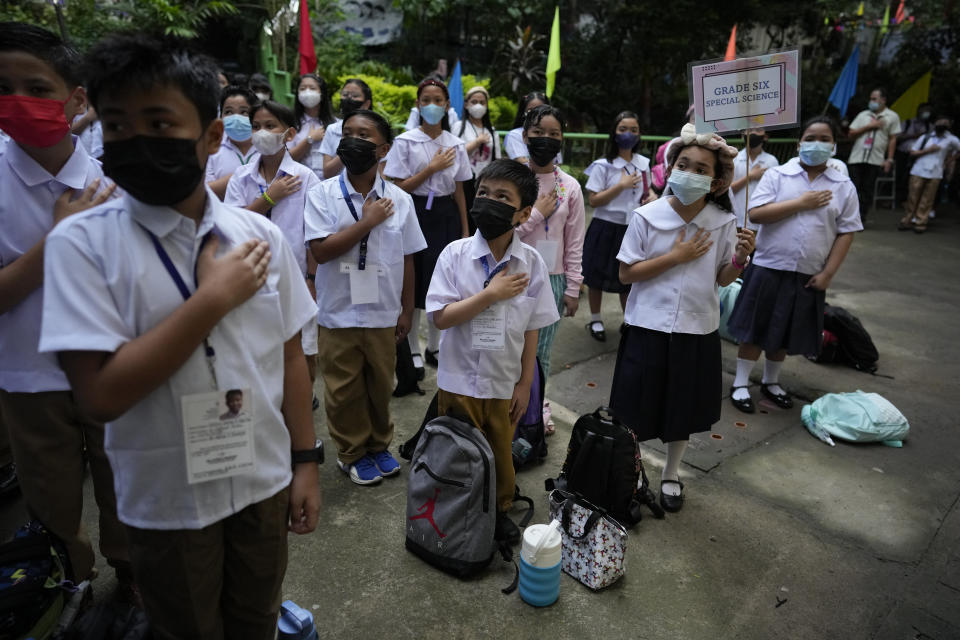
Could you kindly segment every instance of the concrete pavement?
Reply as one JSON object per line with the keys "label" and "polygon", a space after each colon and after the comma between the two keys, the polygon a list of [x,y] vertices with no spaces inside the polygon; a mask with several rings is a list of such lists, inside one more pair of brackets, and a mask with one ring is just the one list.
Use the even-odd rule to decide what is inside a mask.
{"label": "concrete pavement", "polygon": [[[880,378],[837,366],[818,365],[796,357],[788,359],[782,380],[785,387],[810,400],[824,393],[860,389],[879,392],[899,407],[912,423],[904,448],[841,444],[832,448],[811,437],[799,422],[800,406],[784,412],[761,401],[761,413],[745,417],[724,400],[722,419],[711,433],[694,436],[682,472],[688,501],[682,512],[658,521],[648,516],[629,533],[626,578],[596,594],[563,575],[559,602],[543,611],[499,592],[513,578],[513,568],[497,560],[477,579],[462,582],[431,568],[403,549],[406,472],[372,488],[354,486],[330,459],[320,470],[325,504],[317,532],[292,539],[284,596],[313,611],[323,638],[579,638],[597,636],[631,638],[960,639],[960,451],[957,314],[960,308],[960,212],[943,212],[925,236],[894,230],[899,213],[880,211],[873,215],[827,295],[828,302],[847,308],[861,319],[880,350]],[[548,520],[543,479],[559,472],[573,419],[606,402],[615,356],[619,309],[614,296],[606,295],[604,309],[609,342],[597,343],[583,328],[589,316],[584,295],[577,318],[563,320],[553,355],[554,373],[547,390],[558,426],[545,464],[519,473],[521,491],[536,499],[535,523]],[[397,446],[416,430],[436,383],[429,368],[425,395],[393,400]],[[0,506],[0,534],[7,535],[26,517],[20,501]],[[663,446],[654,440],[643,444],[646,464],[653,486],[658,488]],[[112,575],[100,560],[101,577],[94,583],[98,600],[111,592]],[[736,347],[724,342],[725,384],[731,381]],[[89,485],[85,520],[95,539],[96,513]],[[321,410],[316,415],[317,431],[332,450]]]}

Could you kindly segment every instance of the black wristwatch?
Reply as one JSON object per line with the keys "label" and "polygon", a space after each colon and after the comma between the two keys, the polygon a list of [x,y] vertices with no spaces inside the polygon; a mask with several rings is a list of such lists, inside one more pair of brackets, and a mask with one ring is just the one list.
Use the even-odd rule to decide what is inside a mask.
{"label": "black wristwatch", "polygon": [[322,440],[316,439],[314,449],[302,450],[296,450],[292,451],[292,461],[294,465],[301,463],[315,463],[320,464],[324,462],[324,449]]}

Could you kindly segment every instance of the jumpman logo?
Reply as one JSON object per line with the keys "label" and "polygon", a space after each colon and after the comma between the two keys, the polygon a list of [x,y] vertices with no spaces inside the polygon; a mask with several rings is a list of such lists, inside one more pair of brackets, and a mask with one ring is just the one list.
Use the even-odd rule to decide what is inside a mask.
{"label": "jumpman logo", "polygon": [[410,517],[409,520],[423,519],[427,519],[430,524],[435,530],[441,539],[446,537],[446,534],[440,531],[435,522],[433,516],[437,498],[440,492],[440,488],[436,488],[434,496],[426,501],[422,506],[417,509],[419,515]]}

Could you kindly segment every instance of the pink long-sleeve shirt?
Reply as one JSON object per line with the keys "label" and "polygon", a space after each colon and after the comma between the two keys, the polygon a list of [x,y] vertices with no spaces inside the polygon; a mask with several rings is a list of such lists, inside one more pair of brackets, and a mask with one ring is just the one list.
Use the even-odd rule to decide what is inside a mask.
{"label": "pink long-sleeve shirt", "polygon": [[[564,274],[566,278],[565,296],[579,297],[580,286],[583,280],[582,269],[582,258],[585,230],[585,214],[583,194],[578,181],[560,169],[559,178],[566,192],[564,199],[557,209],[548,219],[534,207],[529,220],[517,229],[522,241],[538,249],[543,256],[544,251],[541,241],[558,241],[558,254],[554,260],[549,256],[543,257],[548,266],[554,265],[548,272],[552,275]],[[540,194],[556,192],[554,173],[537,174]]]}

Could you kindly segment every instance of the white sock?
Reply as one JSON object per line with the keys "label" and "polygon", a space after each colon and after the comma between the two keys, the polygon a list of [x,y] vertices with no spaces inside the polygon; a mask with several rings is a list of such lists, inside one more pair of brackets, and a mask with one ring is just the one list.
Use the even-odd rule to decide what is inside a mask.
{"label": "white sock", "polygon": [[[750,396],[748,389],[746,388],[749,384],[749,376],[755,364],[755,361],[737,357],[736,375],[733,384],[734,390],[731,398],[738,401],[748,399]],[[745,387],[743,388],[736,388],[737,387]]]}
{"label": "white sock", "polygon": [[762,383],[768,386],[769,390],[776,395],[781,395],[786,393],[778,383],[780,370],[784,361],[772,361],[768,358],[765,358],[763,369]]}
{"label": "white sock", "polygon": [[[661,480],[679,480],[679,467],[688,444],[688,440],[680,440],[667,443],[667,448],[666,459],[663,471],[661,475]],[[672,483],[668,483],[661,486],[661,490],[668,495],[677,496],[681,494],[681,489],[679,485]]]}
{"label": "white sock", "polygon": [[599,313],[591,313],[591,321],[594,322],[602,322],[602,318],[601,313],[597,312]]}
{"label": "white sock", "polygon": [[420,364],[416,364],[416,361],[420,353],[420,344],[419,331],[422,314],[422,310],[418,309],[415,309],[412,318],[411,327],[407,337],[411,352],[414,355],[415,365],[419,368],[423,366],[422,360],[420,360]]}
{"label": "white sock", "polygon": [[434,353],[439,350],[440,331],[433,323],[428,321],[428,330],[427,349]]}

